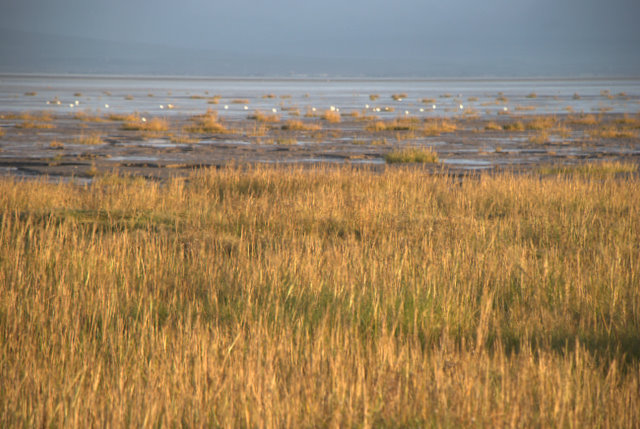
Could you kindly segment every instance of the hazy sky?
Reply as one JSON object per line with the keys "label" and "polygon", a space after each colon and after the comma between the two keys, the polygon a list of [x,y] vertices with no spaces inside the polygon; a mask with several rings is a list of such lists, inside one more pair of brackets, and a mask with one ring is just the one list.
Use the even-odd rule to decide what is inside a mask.
{"label": "hazy sky", "polygon": [[441,55],[454,58],[472,55],[487,55],[498,60],[503,56],[547,56],[551,58],[574,55],[609,61],[640,56],[640,0],[331,0],[313,1],[291,0],[117,0],[0,0],[0,28],[34,32],[89,37],[114,41],[130,41],[231,52],[365,58],[401,58],[411,56]]}

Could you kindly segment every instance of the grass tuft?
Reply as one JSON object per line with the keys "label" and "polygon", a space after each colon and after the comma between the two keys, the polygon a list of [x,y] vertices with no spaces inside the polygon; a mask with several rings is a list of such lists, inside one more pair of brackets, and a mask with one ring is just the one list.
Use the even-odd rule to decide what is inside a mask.
{"label": "grass tuft", "polygon": [[248,118],[249,119],[264,123],[276,123],[280,121],[280,117],[279,115],[274,113],[272,114],[266,114],[258,110],[256,110],[253,114],[249,115]]}
{"label": "grass tuft", "polygon": [[133,122],[126,122],[121,128],[125,130],[140,131],[153,134],[161,133],[165,132],[169,130],[169,124],[166,119],[158,118],[153,118],[146,121],[141,120]]}
{"label": "grass tuft", "polygon": [[550,137],[549,133],[545,130],[543,130],[536,133],[534,134],[529,136],[528,140],[530,143],[539,144],[544,144],[548,142],[549,142]]}
{"label": "grass tuft", "polygon": [[172,143],[187,144],[194,144],[199,142],[199,139],[192,137],[185,133],[182,134],[170,135],[170,140]]}
{"label": "grass tuft", "polygon": [[391,164],[396,163],[438,163],[439,159],[437,153],[430,148],[404,148],[406,149],[395,150],[385,154],[384,158],[386,162]]}
{"label": "grass tuft", "polygon": [[502,128],[507,131],[524,131],[525,129],[525,125],[520,121],[516,121],[514,122],[510,122],[503,125]]}
{"label": "grass tuft", "polygon": [[406,98],[407,98],[408,95],[405,93],[399,93],[397,94],[392,94],[391,97],[394,101],[401,101]]}
{"label": "grass tuft", "polygon": [[500,125],[494,122],[490,121],[491,122],[486,123],[484,127],[485,130],[492,131],[499,131],[503,130],[503,127]]}
{"label": "grass tuft", "polygon": [[557,122],[556,118],[553,116],[537,116],[529,119],[525,124],[525,129],[530,130],[547,130],[556,126]]}
{"label": "grass tuft", "polygon": [[438,119],[434,118],[432,119],[426,119],[422,131],[423,135],[428,136],[436,136],[440,135],[444,133],[449,133],[453,132],[457,130],[457,124],[449,120],[443,119]]}
{"label": "grass tuft", "polygon": [[89,145],[99,145],[104,144],[104,142],[99,134],[95,133],[90,134],[86,134],[82,133],[81,135],[74,138],[73,141],[74,144]]}
{"label": "grass tuft", "polygon": [[54,140],[50,142],[49,147],[49,148],[59,150],[64,149],[64,145],[62,142],[55,140]]}
{"label": "grass tuft", "polygon": [[626,129],[622,129],[618,127],[614,126],[602,126],[604,127],[589,130],[588,133],[590,137],[595,138],[618,139],[618,138],[625,139],[634,139],[638,137],[638,132],[634,130]]}
{"label": "grass tuft", "polygon": [[599,120],[594,115],[590,114],[585,114],[577,116],[571,116],[567,117],[566,122],[573,125],[595,125],[599,123]]}
{"label": "grass tuft", "polygon": [[229,130],[222,124],[218,121],[218,113],[212,110],[207,110],[207,112],[201,115],[197,115],[191,118],[192,125],[185,127],[185,131],[202,134],[224,134],[229,133]]}
{"label": "grass tuft", "polygon": [[306,123],[302,121],[298,120],[287,120],[282,126],[282,130],[299,131],[317,131],[321,129],[321,127],[319,124],[311,123]]}
{"label": "grass tuft", "polygon": [[322,119],[330,123],[337,123],[341,122],[341,115],[338,111],[325,110],[322,114]]}
{"label": "grass tuft", "polygon": [[139,113],[135,112],[134,113],[124,114],[117,114],[115,113],[107,115],[107,119],[111,121],[120,122],[125,122],[132,123],[140,121],[140,117]]}
{"label": "grass tuft", "polygon": [[16,128],[25,129],[52,129],[56,128],[55,124],[39,122],[28,120],[26,120],[21,123],[15,125]]}

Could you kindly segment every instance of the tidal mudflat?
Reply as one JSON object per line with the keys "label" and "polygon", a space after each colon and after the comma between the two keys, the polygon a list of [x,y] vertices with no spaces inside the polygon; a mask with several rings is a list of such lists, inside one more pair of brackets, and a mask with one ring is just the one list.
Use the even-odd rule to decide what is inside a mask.
{"label": "tidal mudflat", "polygon": [[354,164],[382,168],[393,153],[405,150],[427,150],[437,154],[437,162],[429,166],[462,173],[508,169],[525,170],[544,164],[575,164],[592,161],[637,162],[640,152],[640,86],[636,80],[425,81],[357,80],[320,81],[316,80],[233,80],[72,77],[4,77],[0,83],[0,173],[28,176],[37,175],[89,177],[114,171],[160,177],[188,174],[194,168],[219,167],[228,163],[303,164]]}
{"label": "tidal mudflat", "polygon": [[212,109],[197,115],[147,116],[139,113],[119,114],[28,112],[0,114],[0,168],[4,174],[91,177],[116,171],[123,173],[157,177],[188,174],[193,169],[222,166],[230,163],[267,164],[355,164],[380,168],[388,162],[390,153],[420,149],[433,151],[438,157],[428,168],[439,168],[458,173],[503,170],[527,170],[548,164],[569,165],[595,161],[639,162],[640,158],[640,116],[624,114],[501,115],[494,118],[483,118],[465,113],[450,118],[401,115],[386,119],[365,110],[346,112],[305,112],[295,119],[284,119],[278,113],[248,112],[244,118],[224,119]]}

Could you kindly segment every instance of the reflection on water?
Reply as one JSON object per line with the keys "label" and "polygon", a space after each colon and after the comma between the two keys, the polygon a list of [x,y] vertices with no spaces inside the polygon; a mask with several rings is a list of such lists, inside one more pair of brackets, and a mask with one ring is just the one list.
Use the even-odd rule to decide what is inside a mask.
{"label": "reflection on water", "polygon": [[459,158],[453,159],[443,159],[442,163],[449,165],[461,166],[467,168],[477,168],[475,169],[484,168],[490,168],[493,166],[492,162],[484,160],[473,159],[465,158]]}

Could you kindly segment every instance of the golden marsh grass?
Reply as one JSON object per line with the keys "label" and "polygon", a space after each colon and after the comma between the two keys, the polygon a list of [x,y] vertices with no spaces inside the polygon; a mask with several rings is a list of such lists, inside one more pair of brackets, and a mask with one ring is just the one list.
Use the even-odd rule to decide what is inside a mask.
{"label": "golden marsh grass", "polygon": [[543,174],[548,174],[581,177],[586,177],[596,179],[598,178],[603,179],[619,174],[632,174],[638,172],[638,164],[627,163],[616,161],[610,161],[608,162],[586,163],[575,165],[547,165],[539,167],[539,171]]}
{"label": "golden marsh grass", "polygon": [[55,140],[54,140],[50,142],[49,147],[49,148],[59,150],[64,149],[64,145],[62,142]]}
{"label": "golden marsh grass", "polygon": [[81,112],[76,112],[73,116],[74,119],[79,120],[83,122],[88,122],[99,123],[107,121],[103,117],[96,115],[91,114],[87,112],[79,111]]}
{"label": "golden marsh grass", "polygon": [[438,155],[430,148],[405,148],[403,149],[395,150],[387,153],[384,157],[385,161],[390,164],[399,163],[435,163],[439,162]]}
{"label": "golden marsh grass", "polygon": [[490,121],[486,123],[484,127],[484,130],[491,131],[499,131],[503,130],[503,127],[500,125],[492,121]]}
{"label": "golden marsh grass", "polygon": [[599,139],[604,138],[608,139],[613,138],[617,138],[632,139],[638,137],[638,133],[636,130],[620,128],[615,126],[603,126],[596,129],[592,129],[588,131],[589,136],[593,138]]}
{"label": "golden marsh grass", "polygon": [[209,109],[203,114],[195,116],[191,118],[191,125],[185,127],[185,131],[194,133],[205,134],[211,133],[218,134],[223,134],[231,132],[219,121],[217,112]]}
{"label": "golden marsh grass", "polygon": [[140,120],[132,122],[127,122],[121,127],[125,130],[137,131],[141,131],[145,133],[153,134],[157,134],[162,133],[169,131],[169,123],[166,119],[158,118],[153,118],[149,120]]}
{"label": "golden marsh grass", "polygon": [[340,123],[341,121],[341,115],[339,112],[331,110],[325,110],[322,114],[322,119],[330,123]]}
{"label": "golden marsh grass", "polygon": [[132,123],[137,122],[141,120],[140,115],[136,112],[132,113],[124,114],[111,114],[107,115],[107,119],[111,121]]}
{"label": "golden marsh grass", "polygon": [[300,121],[301,120],[286,120],[282,126],[282,130],[299,131],[316,131],[321,130],[322,127],[319,124]]}
{"label": "golden marsh grass", "polygon": [[257,110],[254,113],[248,116],[248,119],[254,120],[259,122],[268,123],[276,123],[280,121],[280,117],[279,115],[275,113],[271,114],[266,114],[261,111]]}
{"label": "golden marsh grass", "polygon": [[457,128],[456,123],[446,119],[435,119],[426,119],[423,126],[422,131],[423,135],[428,136],[437,136],[443,133],[449,133],[454,132]]}
{"label": "golden marsh grass", "polygon": [[101,137],[98,133],[94,133],[88,134],[82,133],[82,134],[74,138],[73,141],[74,144],[89,145],[98,145],[105,144]]}
{"label": "golden marsh grass", "polygon": [[417,118],[405,118],[399,117],[389,121],[376,121],[366,125],[366,130],[375,132],[390,131],[415,131],[421,128],[422,125],[420,120]]}
{"label": "golden marsh grass", "polygon": [[15,128],[24,129],[52,129],[56,128],[55,124],[42,122],[38,122],[27,120],[19,124],[16,124]]}
{"label": "golden marsh grass", "polygon": [[461,180],[410,169],[388,169],[382,173],[359,170],[224,168],[162,183],[111,175],[86,186],[0,178],[0,424],[4,426],[86,426],[361,427],[453,426],[594,427],[637,427],[640,423],[640,290],[640,188],[637,177],[529,177],[504,174]]}
{"label": "golden marsh grass", "polygon": [[199,139],[195,138],[191,136],[188,133],[184,132],[183,133],[173,134],[170,135],[169,138],[172,143],[185,144],[194,144],[199,142]]}

